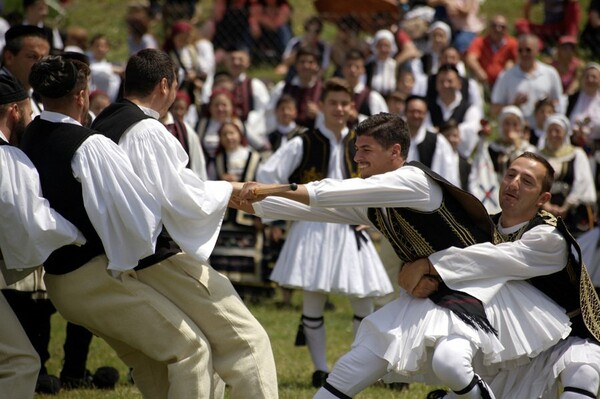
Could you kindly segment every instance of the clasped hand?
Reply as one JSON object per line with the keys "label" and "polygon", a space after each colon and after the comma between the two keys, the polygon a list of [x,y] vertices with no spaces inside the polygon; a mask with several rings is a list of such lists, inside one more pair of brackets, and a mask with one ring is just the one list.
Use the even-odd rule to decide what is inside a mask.
{"label": "clasped hand", "polygon": [[422,258],[412,262],[408,262],[403,265],[398,275],[398,284],[412,296],[416,298],[426,298],[435,292],[436,292],[439,286],[439,279],[432,274],[436,271],[431,266],[427,258]]}

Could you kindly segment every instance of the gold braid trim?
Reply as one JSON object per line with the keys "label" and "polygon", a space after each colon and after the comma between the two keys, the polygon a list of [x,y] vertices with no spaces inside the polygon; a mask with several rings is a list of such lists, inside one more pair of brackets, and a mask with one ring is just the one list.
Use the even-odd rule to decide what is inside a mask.
{"label": "gold braid trim", "polygon": [[592,282],[586,267],[582,261],[580,280],[580,303],[583,320],[587,328],[597,341],[600,341],[600,299]]}

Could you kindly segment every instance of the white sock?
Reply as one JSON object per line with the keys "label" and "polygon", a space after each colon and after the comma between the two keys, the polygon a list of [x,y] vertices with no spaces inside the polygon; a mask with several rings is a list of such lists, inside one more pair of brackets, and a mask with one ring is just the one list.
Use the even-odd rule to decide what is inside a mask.
{"label": "white sock", "polygon": [[[323,319],[317,320],[307,320],[303,318],[304,332],[306,339],[306,343],[308,347],[315,370],[319,370],[328,372],[329,370],[326,359],[326,333]],[[303,316],[311,318],[322,318],[324,313],[324,309],[327,298],[325,294],[307,291],[303,293]]]}

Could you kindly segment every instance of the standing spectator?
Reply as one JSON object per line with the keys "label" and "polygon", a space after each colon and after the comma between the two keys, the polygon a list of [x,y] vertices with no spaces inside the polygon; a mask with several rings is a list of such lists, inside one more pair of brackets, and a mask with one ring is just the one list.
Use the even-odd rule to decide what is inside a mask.
{"label": "standing spectator", "polygon": [[[560,36],[572,36],[577,37],[579,29],[580,9],[579,0],[525,0],[523,7],[524,19],[517,20],[515,25],[519,34],[529,33],[538,36],[542,41],[548,45],[554,45]],[[541,24],[533,23],[532,9],[535,5],[543,3],[543,20]]]}
{"label": "standing spectator", "polygon": [[591,57],[593,59],[600,59],[600,0],[591,0],[588,10],[588,19],[580,37],[581,47],[590,51]]}
{"label": "standing spectator", "polygon": [[253,45],[252,50],[256,59],[260,61],[266,61],[270,60],[276,63],[280,61],[287,44],[292,37],[291,20],[292,12],[292,8],[287,0],[257,0],[250,9],[250,15],[249,22],[251,35],[253,39]]}
{"label": "standing spectator", "polygon": [[540,42],[536,36],[528,34],[519,37],[518,42],[519,59],[517,64],[502,74],[495,84],[491,96],[491,103],[490,113],[494,116],[498,115],[504,106],[513,105],[520,107],[525,118],[529,119],[533,114],[535,102],[545,97],[550,98],[560,110],[559,102],[563,93],[562,86],[558,72],[551,66],[537,60]]}
{"label": "standing spectator", "polygon": [[550,191],[552,196],[549,202],[543,205],[543,209],[564,220],[571,233],[577,236],[589,230],[595,223],[595,216],[596,212],[595,205],[597,199],[594,181],[587,155],[581,148],[572,145],[570,138],[572,132],[569,120],[563,114],[553,114],[547,118],[545,124],[546,136],[545,145],[540,154],[548,160],[555,170],[554,182]]}
{"label": "standing spectator", "polygon": [[[361,320],[373,311],[373,297],[384,295],[392,291],[391,285],[370,238],[356,226],[301,221],[292,225],[270,278],[282,286],[303,289],[303,311],[295,345],[308,345],[314,368],[311,385],[321,387],[327,377],[329,369],[325,352],[325,340],[324,311],[328,293],[337,292],[349,297],[354,312],[353,327],[355,333]],[[331,78],[325,85],[319,105],[323,113],[323,118],[307,132],[291,139],[260,166],[256,180],[270,183],[305,182],[330,177],[339,179],[358,175],[358,166],[352,160],[354,149],[354,134],[347,126],[347,121],[352,105],[352,90],[342,78]]]}
{"label": "standing spectator", "polygon": [[371,49],[372,55],[365,66],[366,70],[367,85],[373,90],[385,97],[390,93],[396,89],[396,84],[397,62],[394,57],[398,51],[393,33],[388,30],[378,30],[372,40]]}
{"label": "standing spectator", "polygon": [[502,15],[495,15],[490,19],[486,35],[480,35],[475,38],[467,50],[465,57],[465,64],[478,82],[486,87],[488,92],[490,91],[501,72],[512,67],[516,61],[518,44],[516,39],[511,36],[507,33],[508,24],[506,18]]}
{"label": "standing spectator", "polygon": [[587,145],[591,146],[592,141],[600,140],[600,64],[591,62],[585,66],[581,79],[581,89],[568,98],[567,115],[570,119],[573,129],[575,142],[582,146]]}
{"label": "standing spectator", "polygon": [[576,46],[577,48],[577,39],[573,36],[561,36],[558,41],[555,57],[551,65],[556,69],[560,76],[564,95],[569,96],[575,93],[579,88],[580,78],[583,67],[584,66],[582,60],[577,57]]}
{"label": "standing spectator", "polygon": [[353,101],[354,105],[349,120],[349,127],[353,128],[356,123],[361,121],[367,117],[382,112],[388,112],[387,104],[382,95],[378,92],[365,85],[361,80],[365,72],[365,60],[363,54],[357,49],[353,49],[348,52],[345,58],[342,71],[342,76],[348,83],[352,89],[353,93]]}
{"label": "standing spectator", "polygon": [[[268,109],[274,110],[274,105],[283,94],[288,94],[295,98],[298,114],[295,122],[310,129],[314,126],[319,109],[318,102],[321,97],[323,85],[321,78],[319,63],[319,53],[310,48],[299,48],[296,55],[295,66],[298,74],[290,81],[280,81],[273,89],[271,95],[271,104]],[[267,126],[271,128],[274,124],[274,115],[268,115]]]}
{"label": "standing spectator", "polygon": [[52,50],[62,50],[64,46],[60,33],[56,27],[55,28],[47,27],[44,22],[48,14],[48,7],[45,0],[23,0],[23,6],[24,14],[23,25],[31,25],[36,26],[44,30],[44,31]]}
{"label": "standing spectator", "polygon": [[266,137],[266,113],[270,100],[270,95],[266,86],[260,79],[251,77],[247,73],[251,63],[251,58],[248,49],[244,47],[233,48],[228,49],[225,61],[226,68],[234,81],[233,95],[234,103],[234,109],[236,116],[243,121],[246,128],[246,138],[251,146],[258,150],[263,150],[268,149],[268,143]]}
{"label": "standing spectator", "polygon": [[286,81],[289,81],[297,75],[296,64],[300,48],[309,49],[317,55],[317,64],[322,74],[326,71],[329,65],[331,57],[331,46],[320,37],[323,29],[323,22],[318,16],[312,16],[307,19],[304,24],[304,34],[293,38],[288,42],[284,51],[281,62],[275,69],[276,73],[285,77]]}

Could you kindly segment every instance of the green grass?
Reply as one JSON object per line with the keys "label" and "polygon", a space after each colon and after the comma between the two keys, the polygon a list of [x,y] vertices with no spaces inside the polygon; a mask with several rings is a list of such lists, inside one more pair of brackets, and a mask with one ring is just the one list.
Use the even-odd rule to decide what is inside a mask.
{"label": "green grass", "polygon": [[[300,315],[300,310],[281,310],[274,307],[274,299],[264,299],[258,304],[248,306],[268,332],[271,340],[278,373],[280,399],[297,399],[312,398],[316,390],[309,384],[313,370],[307,347],[294,347],[294,340]],[[114,391],[84,390],[62,391],[58,396],[36,395],[35,398],[82,399],[128,399],[141,398],[141,394],[126,381],[127,368],[116,356],[113,350],[101,339],[94,337],[88,360],[88,367],[91,371],[106,364],[117,368],[121,376],[118,386]],[[352,340],[352,312],[346,297],[332,296],[331,299],[336,309],[325,313],[327,333],[327,355],[330,366],[343,354],[349,350]],[[423,399],[431,388],[421,384],[414,384],[407,390],[401,392],[387,388],[380,384],[366,390],[355,398],[360,399]],[[51,358],[47,364],[49,373],[59,375],[63,355],[62,347],[65,335],[65,321],[60,315],[54,314],[52,321],[52,335],[50,348]],[[294,293],[294,304],[301,304],[301,293]]]}

